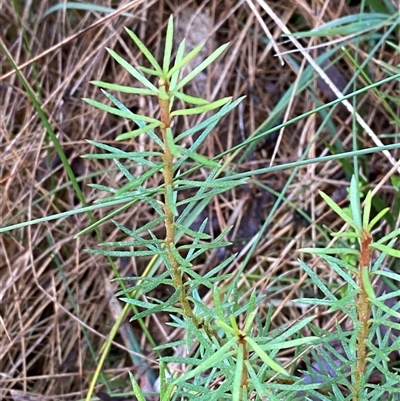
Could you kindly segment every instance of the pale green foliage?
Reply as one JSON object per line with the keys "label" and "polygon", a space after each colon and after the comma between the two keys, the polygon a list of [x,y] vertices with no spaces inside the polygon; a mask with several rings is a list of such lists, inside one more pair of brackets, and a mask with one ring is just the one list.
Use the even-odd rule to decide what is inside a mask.
{"label": "pale green foliage", "polygon": [[[321,196],[349,227],[345,232],[334,233],[340,244],[333,248],[304,248],[303,252],[314,253],[327,263],[343,282],[342,290],[335,292],[303,261],[298,261],[324,296],[319,298],[307,298],[296,300],[300,304],[319,305],[344,314],[352,324],[345,328],[338,325],[334,330],[325,330],[313,325],[314,315],[272,332],[269,327],[272,308],[263,324],[257,310],[264,297],[254,291],[248,301],[240,299],[235,276],[223,272],[234,259],[232,255],[203,276],[191,268],[196,258],[213,249],[230,246],[226,239],[229,228],[213,239],[205,230],[207,220],[203,221],[197,232],[190,225],[214,196],[242,184],[251,174],[279,170],[280,166],[219,177],[223,172],[220,161],[229,150],[211,160],[198,153],[199,148],[223,116],[232,110],[243,99],[226,98],[212,102],[183,93],[185,85],[217,58],[226,49],[226,45],[219,48],[191,72],[181,78],[181,69],[202,50],[200,45],[185,55],[185,42],[178,46],[173,65],[173,18],[168,23],[163,62],[159,63],[133,31],[126,30],[152,67],[134,67],[110,49],[111,56],[136,79],[140,86],[130,87],[95,81],[114,106],[86,99],[94,106],[132,121],[138,127],[117,137],[120,141],[147,134],[159,149],[151,152],[124,152],[114,147],[94,142],[90,142],[107,153],[87,156],[93,158],[112,158],[128,182],[120,188],[96,187],[109,193],[109,197],[101,199],[103,205],[111,205],[115,202],[123,203],[121,211],[138,202],[149,203],[158,217],[133,231],[117,221],[118,210],[108,216],[129,239],[101,244],[102,249],[88,250],[92,253],[115,257],[125,256],[134,257],[153,256],[152,261],[142,276],[129,278],[137,283],[132,287],[121,290],[116,296],[139,311],[131,318],[139,320],[157,312],[169,313],[171,320],[170,325],[182,330],[185,337],[172,343],[157,345],[155,352],[183,345],[188,353],[184,356],[166,356],[160,358],[160,399],[164,401],[175,400],[281,400],[310,399],[314,400],[379,399],[385,392],[395,394],[397,375],[389,370],[387,356],[400,345],[399,340],[392,340],[391,330],[400,330],[398,303],[388,306],[387,301],[399,295],[399,291],[377,293],[376,278],[400,282],[400,276],[383,267],[384,255],[399,256],[393,245],[399,229],[374,242],[370,231],[386,213],[387,208],[371,217],[373,198],[369,191],[361,209],[360,183],[353,177],[349,191],[350,207],[342,208],[321,191]],[[160,102],[161,118],[134,114],[108,91],[131,93],[140,96],[156,96]],[[294,364],[284,367],[275,359],[282,349],[294,349],[296,355],[304,353],[307,371],[294,376]],[[177,133],[170,122],[180,116],[207,113],[217,109],[215,113],[185,132]],[[150,297],[149,293],[162,284],[172,288],[172,295],[165,301]],[[368,385],[368,379],[376,367],[382,374],[382,387]],[[142,166],[144,173],[134,178],[124,164],[124,160]],[[213,293],[213,302],[205,304],[197,291],[202,285]],[[170,362],[184,365],[184,373],[170,377],[167,372]],[[210,175],[203,181],[193,179],[191,174],[200,168],[208,169]],[[158,187],[147,186],[148,179],[158,174],[165,178]],[[153,230],[164,222],[167,234],[165,238],[158,238]],[[134,393],[138,399],[144,399],[145,395],[131,375]],[[197,133],[197,138],[189,148],[182,147],[182,139]],[[372,248],[383,254],[374,262],[371,257]],[[192,239],[191,244],[179,245],[182,235]],[[176,109],[176,99],[191,107]],[[193,193],[187,198],[179,197],[182,192],[189,190]],[[303,338],[302,331],[306,328],[313,335]],[[341,155],[334,155],[315,160],[321,162]],[[156,276],[157,268],[164,265],[164,272]],[[245,323],[241,329],[237,324],[238,318]],[[298,161],[292,167],[311,163]],[[119,250],[128,247],[132,250]]]}
{"label": "pale green foliage", "polygon": [[[133,231],[117,221],[118,213],[112,213],[113,222],[130,240],[101,243],[101,249],[92,249],[87,252],[113,257],[137,257],[152,256],[155,266],[164,265],[165,272],[155,276],[155,269],[142,276],[128,278],[136,281],[136,285],[121,291],[116,295],[123,301],[140,309],[131,319],[140,319],[158,312],[169,313],[172,320],[169,325],[183,329],[186,337],[176,343],[158,345],[157,350],[184,345],[189,355],[180,357],[169,356],[161,359],[161,399],[197,399],[218,400],[222,399],[247,400],[249,396],[263,397],[272,391],[265,379],[278,375],[290,378],[290,373],[275,360],[277,353],[284,348],[303,348],[318,340],[316,336],[301,338],[300,332],[312,318],[298,322],[289,329],[271,333],[256,320],[258,305],[263,298],[254,292],[248,302],[239,301],[236,278],[224,273],[224,269],[234,260],[234,254],[204,275],[200,275],[192,269],[193,261],[210,250],[231,245],[226,240],[229,228],[223,231],[214,239],[204,231],[207,221],[203,221],[198,231],[191,228],[191,223],[214,196],[244,183],[247,178],[218,177],[222,172],[220,159],[210,159],[198,153],[198,149],[221,118],[233,109],[242,99],[225,98],[211,102],[185,94],[182,89],[221,54],[228,45],[223,45],[186,76],[181,77],[181,70],[202,48],[198,47],[184,56],[185,43],[180,44],[172,67],[173,22],[171,17],[168,24],[163,63],[159,64],[147,48],[131,30],[127,32],[150,64],[152,68],[134,67],[113,51],[108,50],[112,57],[136,79],[140,86],[131,87],[96,81],[92,82],[100,87],[113,106],[88,99],[88,103],[102,110],[130,120],[139,127],[118,136],[119,141],[134,138],[140,135],[148,135],[160,149],[152,152],[124,152],[115,147],[91,141],[96,146],[107,153],[86,155],[90,158],[112,158],[128,182],[121,188],[95,186],[100,190],[108,192],[109,196],[100,200],[104,206],[119,200],[125,204],[121,209],[140,202],[149,204],[158,217]],[[161,118],[134,114],[108,91],[129,93],[141,96],[155,96],[160,100]],[[181,133],[174,130],[171,120],[180,116],[208,113],[216,109],[220,110],[203,120],[199,125]],[[172,380],[165,375],[164,365],[172,362],[186,365],[186,373]],[[172,295],[165,302],[147,295],[161,284],[173,287]],[[214,293],[213,302],[209,305],[205,304],[197,292],[202,285]],[[143,172],[140,177],[133,177],[125,165],[125,161],[142,166]],[[200,168],[209,168],[209,176],[202,181],[191,178],[191,174]],[[159,187],[147,186],[148,179],[158,174],[165,177]],[[153,230],[162,223],[166,225],[167,238],[158,238]],[[197,138],[189,148],[182,147],[181,140],[197,132]],[[132,377],[133,390],[139,400],[144,395]],[[194,107],[175,109],[175,98]],[[229,278],[233,278],[221,294],[217,284]],[[182,234],[193,239],[190,244],[179,245]],[[238,327],[236,321],[243,314],[245,319],[244,329]],[[180,197],[180,192],[189,190],[191,197]],[[282,383],[276,394],[291,386]],[[173,232],[173,243],[167,240]],[[211,384],[219,381],[224,380],[217,386]],[[120,250],[128,247],[132,250]]]}
{"label": "pale green foliage", "polygon": [[[319,377],[321,368],[334,375],[332,383],[340,383],[347,393],[352,394],[352,400],[378,399],[384,395],[392,397],[399,392],[394,383],[400,379],[395,372],[390,371],[389,356],[400,346],[400,341],[397,334],[400,329],[400,302],[396,301],[400,292],[393,287],[393,282],[400,282],[400,276],[389,269],[384,263],[385,256],[399,257],[400,253],[393,248],[394,240],[400,233],[399,228],[375,242],[371,234],[372,229],[389,209],[384,209],[371,219],[372,193],[368,191],[362,209],[360,199],[360,189],[354,176],[352,178],[349,194],[350,206],[345,210],[337,205],[332,199],[322,192],[320,194],[332,210],[340,216],[349,227],[349,231],[333,233],[334,236],[348,242],[340,248],[304,248],[303,252],[318,254],[343,280],[343,291],[333,294],[323,281],[305,263],[300,262],[314,282],[327,298],[323,299],[299,299],[298,302],[329,307],[330,311],[340,310],[352,325],[348,327],[343,338],[337,337],[335,354],[331,349],[331,354],[325,354],[314,362],[313,372],[309,377]],[[374,386],[369,383],[370,376],[378,370],[381,374],[381,386]],[[356,267],[339,256],[355,254]],[[373,260],[371,252],[375,249],[382,252],[378,260]],[[359,243],[354,247],[354,238]],[[340,369],[332,368],[340,364]],[[332,334],[326,332],[327,338]],[[337,349],[345,350],[338,353]],[[382,286],[388,290],[381,290]]]}

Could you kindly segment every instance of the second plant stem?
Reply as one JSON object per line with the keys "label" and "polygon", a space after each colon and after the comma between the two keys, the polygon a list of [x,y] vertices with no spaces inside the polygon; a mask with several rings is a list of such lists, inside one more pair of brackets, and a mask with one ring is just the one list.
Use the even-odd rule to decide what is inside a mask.
{"label": "second plant stem", "polygon": [[353,401],[359,401],[361,400],[360,396],[363,379],[366,370],[368,347],[366,342],[369,334],[369,322],[371,311],[371,304],[362,279],[363,273],[363,269],[367,269],[370,264],[371,256],[370,245],[372,240],[371,235],[364,231],[361,236],[360,257],[359,263],[358,282],[360,289],[357,306],[358,317],[361,325],[358,333],[357,346],[357,360],[355,376],[354,393]]}

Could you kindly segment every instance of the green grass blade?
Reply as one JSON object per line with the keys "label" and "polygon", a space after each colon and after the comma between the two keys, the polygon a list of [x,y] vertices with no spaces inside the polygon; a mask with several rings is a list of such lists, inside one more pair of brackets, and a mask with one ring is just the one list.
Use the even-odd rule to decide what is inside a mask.
{"label": "green grass blade", "polygon": [[129,370],[129,376],[131,381],[132,387],[134,394],[138,401],[146,401],[146,399],[143,393],[143,392],[135,379],[132,373]]}
{"label": "green grass blade", "polygon": [[[73,2],[67,1],[69,2],[61,2],[58,4],[52,6],[45,11],[42,17],[42,19],[55,12],[66,10],[80,10],[94,12],[100,12],[110,14],[119,11],[110,7],[103,6],[95,4],[87,3],[83,3]],[[128,13],[122,13],[121,15],[131,18],[135,18],[134,14]]]}
{"label": "green grass blade", "polygon": [[[360,232],[362,226],[361,207],[360,199],[361,195],[360,194],[361,190],[358,181],[354,175],[353,175],[351,179],[349,195],[350,201],[350,205],[352,216],[352,220],[354,224],[353,228],[355,228],[357,232]],[[341,208],[340,210],[342,210],[344,214],[344,212]]]}
{"label": "green grass blade", "polygon": [[327,23],[315,29],[305,32],[298,32],[293,34],[296,38],[309,37],[322,37],[338,35],[342,36],[355,34],[359,35],[370,31],[379,29],[389,24],[393,24],[393,17],[387,14],[371,13],[363,13],[362,16],[359,14],[352,15],[337,19]]}

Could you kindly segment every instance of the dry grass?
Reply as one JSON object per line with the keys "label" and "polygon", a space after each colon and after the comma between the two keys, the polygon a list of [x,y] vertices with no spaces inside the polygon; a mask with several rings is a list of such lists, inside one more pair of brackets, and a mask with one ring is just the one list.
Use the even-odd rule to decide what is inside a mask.
{"label": "dry grass", "polygon": [[[123,30],[124,25],[133,28],[157,56],[161,54],[163,29],[171,12],[185,19],[188,7],[207,13],[214,27],[208,32],[213,47],[230,40],[231,44],[221,64],[207,74],[205,90],[209,98],[248,95],[245,104],[223,122],[204,148],[204,152],[213,155],[235,144],[254,131],[266,119],[290,84],[296,81],[298,72],[291,69],[289,64],[281,65],[271,44],[265,45],[255,37],[265,35],[255,13],[244,0],[177,1],[169,0],[120,2],[120,7],[130,4],[129,12],[137,18],[117,16],[98,22],[104,15],[80,11],[56,12],[43,19],[43,14],[54,2],[44,0],[39,2],[19,2],[20,22],[10,2],[3,3],[0,15],[0,36],[18,64],[26,66],[21,71],[34,89],[56,132],[75,174],[80,180],[88,205],[100,195],[86,184],[95,182],[116,187],[122,179],[108,160],[92,161],[79,159],[81,155],[96,151],[84,141],[90,139],[112,144],[116,135],[126,129],[123,121],[109,116],[85,104],[80,98],[99,98],[99,91],[89,84],[89,80],[104,80],[119,83],[133,82],[110,59],[104,47],[112,48],[135,63],[143,61]],[[0,236],[0,343],[0,398],[17,400],[20,394],[29,395],[29,400],[76,400],[85,396],[100,351],[118,315],[113,296],[118,286],[109,282],[114,275],[106,260],[86,254],[83,249],[97,246],[97,241],[91,234],[75,240],[74,235],[90,223],[84,214],[37,225]],[[0,54],[0,205],[2,226],[50,215],[75,208],[79,204],[65,172],[33,107],[9,63]],[[276,325],[296,320],[303,311],[291,307],[290,300],[304,291],[312,292],[297,262],[296,249],[309,243],[315,243],[321,238],[314,225],[303,226],[295,219],[291,208],[286,205],[278,209],[265,237],[258,247],[246,270],[254,278],[242,277],[243,292],[255,287],[267,293],[277,284],[270,300],[280,307],[273,317]],[[311,214],[314,220],[323,215],[324,207],[316,193],[319,188],[333,193],[346,185],[341,166],[335,162],[301,168],[289,189],[290,200]],[[285,129],[279,140],[267,141],[239,169],[247,169],[274,164],[296,161],[313,138],[320,121],[318,116],[312,115]],[[355,6],[351,11],[342,0],[319,2],[293,0],[285,2],[269,2],[281,21],[293,31],[314,26],[357,11]],[[127,370],[140,374],[129,357],[129,346],[122,328],[103,369],[113,389],[128,389]],[[220,227],[250,218],[245,214],[246,204],[255,194],[243,191],[220,196],[212,205]],[[376,155],[365,160],[371,164],[371,181],[382,186],[382,196],[390,206],[393,193],[385,175],[391,167],[385,156]],[[366,122],[376,133],[387,131],[388,116],[373,96],[363,98],[367,108]],[[351,145],[351,119],[344,111],[333,116],[340,128],[336,135],[346,149]],[[293,98],[284,118],[289,119],[315,107],[310,95]],[[162,342],[180,336],[164,325],[162,319],[151,318],[148,322],[157,341]],[[281,31],[273,20],[256,6],[281,52],[290,49],[290,44],[280,44]],[[283,187],[291,172],[285,171],[258,178],[261,182],[277,190]],[[129,106],[150,115],[157,111],[157,106],[148,100],[126,98]],[[148,219],[148,210],[138,208],[119,218],[138,226]],[[145,262],[117,261],[122,275],[140,274]],[[330,77],[348,80],[354,67],[342,61]],[[311,158],[326,150],[322,139],[332,142],[332,137],[326,136],[317,141],[308,154]],[[114,225],[106,224],[100,228],[104,240],[111,242],[117,235]],[[133,327],[150,362],[156,358],[137,329]],[[286,287],[274,280],[278,275],[291,279]],[[320,85],[319,96],[330,99],[333,95]],[[381,51],[382,60],[395,63],[394,56]],[[319,265],[320,275],[336,280],[324,267]],[[124,145],[149,149],[150,143],[132,143]],[[372,146],[371,138],[363,136],[363,146]],[[303,58],[297,53],[292,55],[301,66]],[[96,3],[110,7],[111,1],[103,0]],[[382,89],[392,94],[393,83]],[[239,255],[238,262],[246,255],[246,247]],[[331,228],[337,225],[330,215]],[[374,63],[378,80],[381,73]],[[105,215],[103,211],[96,214],[96,219]],[[194,124],[185,120],[182,125]]]}

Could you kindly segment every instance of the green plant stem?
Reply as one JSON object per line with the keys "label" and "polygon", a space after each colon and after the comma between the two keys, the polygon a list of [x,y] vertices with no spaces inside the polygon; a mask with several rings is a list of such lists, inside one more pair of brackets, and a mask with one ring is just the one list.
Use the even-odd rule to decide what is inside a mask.
{"label": "green plant stem", "polygon": [[358,275],[358,284],[360,287],[360,292],[358,297],[357,308],[358,316],[361,326],[358,334],[357,345],[357,360],[355,376],[355,385],[353,401],[359,401],[360,399],[361,389],[366,368],[368,348],[366,341],[368,337],[369,329],[369,320],[371,312],[371,304],[366,291],[364,283],[362,279],[362,273],[364,269],[367,269],[370,264],[371,254],[370,246],[372,239],[371,235],[366,232],[362,232],[361,236],[360,265],[360,269]]}
{"label": "green plant stem", "polygon": [[[162,124],[160,128],[165,147],[163,155],[163,161],[165,165],[163,169],[164,184],[164,203],[163,208],[166,216],[165,221],[166,234],[165,237],[165,244],[169,261],[171,266],[173,282],[176,290],[180,291],[179,296],[181,305],[185,316],[192,321],[196,327],[202,327],[210,339],[213,337],[219,342],[221,340],[214,329],[210,325],[203,323],[202,325],[194,313],[187,296],[185,279],[181,271],[179,262],[174,254],[173,249],[175,246],[175,235],[174,214],[169,204],[168,191],[172,193],[174,188],[173,175],[173,168],[174,156],[167,137],[167,131],[171,126],[170,101],[170,97],[159,97],[160,112]],[[160,80],[160,86],[164,86],[166,94],[169,90],[169,82]]]}
{"label": "green plant stem", "polygon": [[[160,96],[159,100],[162,125],[161,130],[165,147],[163,157],[165,165],[163,169],[163,175],[165,184],[164,189],[164,212],[166,216],[165,223],[166,233],[165,240],[165,244],[172,271],[174,285],[176,290],[180,291],[180,300],[185,316],[194,322],[197,328],[199,323],[188,301],[185,287],[179,264],[173,252],[175,234],[174,215],[169,204],[168,193],[169,189],[173,193],[174,184],[173,179],[173,163],[174,157],[167,138],[167,129],[170,128],[171,123],[170,108],[170,98],[161,98]],[[160,86],[165,86],[165,92],[168,93],[170,83],[161,81]]]}

